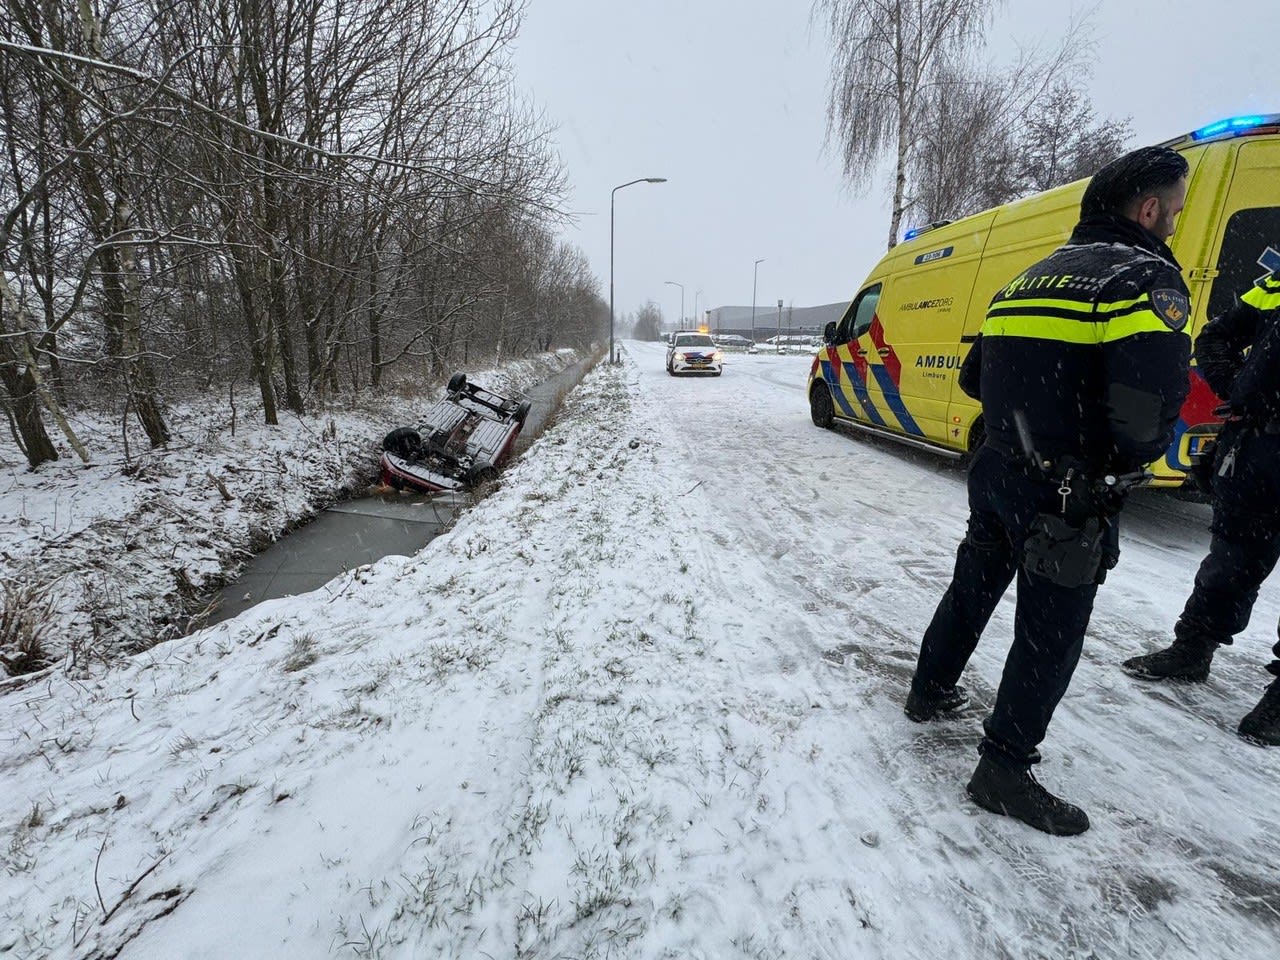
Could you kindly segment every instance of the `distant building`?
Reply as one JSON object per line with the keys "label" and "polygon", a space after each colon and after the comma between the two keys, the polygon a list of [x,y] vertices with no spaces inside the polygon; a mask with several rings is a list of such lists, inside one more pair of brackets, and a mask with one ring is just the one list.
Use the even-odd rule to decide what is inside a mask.
{"label": "distant building", "polygon": [[[760,342],[777,335],[801,337],[808,336],[819,337],[828,322],[838,322],[848,307],[849,300],[821,305],[805,307],[783,307],[780,316],[776,304],[756,305],[754,340]],[[752,307],[731,305],[712,308],[710,312],[712,332],[720,334],[734,334],[752,338]]]}

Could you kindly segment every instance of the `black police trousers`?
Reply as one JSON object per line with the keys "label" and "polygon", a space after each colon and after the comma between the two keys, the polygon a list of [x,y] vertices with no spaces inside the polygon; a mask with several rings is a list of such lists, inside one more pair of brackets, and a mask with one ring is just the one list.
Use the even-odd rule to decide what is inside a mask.
{"label": "black police trousers", "polygon": [[1013,578],[1017,576],[1017,598],[1013,640],[991,715],[984,722],[985,736],[979,748],[990,759],[1012,766],[1028,766],[1041,759],[1037,749],[1077,666],[1098,585],[1064,587],[1027,572],[1022,565],[1023,546],[1037,514],[1054,508],[1057,486],[1029,465],[986,447],[977,451],[968,476],[969,516],[967,536],[958,548],[953,579],[925,633],[912,686],[915,693],[929,697],[955,685],[972,654],[991,615]]}
{"label": "black police trousers", "polygon": [[[1227,645],[1247,627],[1260,588],[1280,558],[1280,434],[1266,434],[1244,429],[1235,436],[1224,431],[1215,459],[1215,471],[1212,484],[1213,513],[1210,548],[1197,573],[1194,588],[1175,627],[1175,636],[1185,641]],[[1280,676],[1280,641],[1273,648],[1274,661],[1267,668],[1273,675]],[[1235,450],[1226,468],[1224,461]]]}

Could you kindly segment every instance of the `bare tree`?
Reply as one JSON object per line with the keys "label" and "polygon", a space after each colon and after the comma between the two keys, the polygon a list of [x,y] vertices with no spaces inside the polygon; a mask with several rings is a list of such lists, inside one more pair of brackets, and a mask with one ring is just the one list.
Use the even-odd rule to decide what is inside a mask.
{"label": "bare tree", "polygon": [[867,184],[880,157],[892,149],[894,158],[894,179],[888,247],[894,247],[906,207],[908,170],[916,154],[922,127],[919,122],[927,94],[947,65],[981,42],[981,31],[999,0],[815,0],[814,12],[827,20],[834,48],[828,102],[828,137],[837,140],[846,176],[854,186]]}
{"label": "bare tree", "polygon": [[1079,87],[1060,79],[1028,114],[1021,133],[1019,148],[1020,188],[1026,192],[1042,191],[1092,175],[1099,168],[1123,153],[1132,136],[1130,118],[1098,118],[1086,93]]}
{"label": "bare tree", "polygon": [[514,96],[509,51],[521,23],[525,0],[191,0],[0,0],[0,129],[6,154],[0,184],[0,265],[6,288],[0,319],[0,396],[12,430],[33,461],[56,455],[39,419],[47,411],[79,449],[58,406],[59,389],[102,403],[105,370],[120,370],[127,413],[142,421],[154,443],[165,429],[149,368],[153,360],[171,392],[179,376],[206,389],[249,372],[261,395],[265,420],[275,424],[279,404],[295,410],[346,386],[377,385],[396,363],[437,373],[482,351],[503,355],[591,341],[604,321],[596,284],[581,253],[554,240],[565,180],[544,119]]}
{"label": "bare tree", "polygon": [[1087,176],[1122,152],[1129,137],[1128,120],[1096,120],[1086,92],[1061,78],[1065,74],[1079,77],[1072,50],[1062,50],[1047,60],[1023,60],[1016,67],[999,74],[976,72],[948,77],[932,91],[923,115],[924,136],[910,171],[911,207],[920,222],[955,219]]}
{"label": "bare tree", "polygon": [[654,301],[648,300],[636,313],[632,330],[632,336],[636,339],[644,341],[657,341],[661,339],[662,314],[660,309]]}

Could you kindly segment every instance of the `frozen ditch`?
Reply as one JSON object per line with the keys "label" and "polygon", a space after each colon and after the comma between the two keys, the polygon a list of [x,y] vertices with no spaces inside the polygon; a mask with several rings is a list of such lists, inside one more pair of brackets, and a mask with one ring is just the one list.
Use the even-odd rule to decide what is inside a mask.
{"label": "frozen ditch", "polygon": [[[263,601],[315,590],[343,572],[390,555],[412,555],[445,530],[472,500],[466,495],[447,493],[434,495],[412,494],[376,494],[344,501],[320,513],[315,519],[274,543],[251,560],[240,577],[219,590],[217,607],[207,623],[226,621]],[[516,443],[515,456],[519,456],[548,427],[565,395],[581,381],[596,360],[588,357],[525,391],[533,406]]]}

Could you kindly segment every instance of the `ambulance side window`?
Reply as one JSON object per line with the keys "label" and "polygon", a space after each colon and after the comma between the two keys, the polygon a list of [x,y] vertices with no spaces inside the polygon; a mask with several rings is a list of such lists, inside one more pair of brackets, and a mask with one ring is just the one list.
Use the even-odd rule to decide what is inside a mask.
{"label": "ambulance side window", "polygon": [[870,327],[875,315],[882,288],[882,284],[874,284],[861,292],[853,301],[840,322],[835,343],[846,343],[861,337]]}
{"label": "ambulance side window", "polygon": [[1240,210],[1232,214],[1227,223],[1217,267],[1219,274],[1214,279],[1210,294],[1206,319],[1212,319],[1231,309],[1240,295],[1246,292],[1269,269],[1259,261],[1266,259],[1269,266],[1273,258],[1266,250],[1280,251],[1280,207],[1263,207]]}

